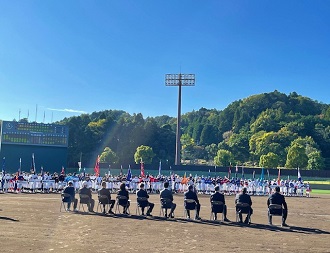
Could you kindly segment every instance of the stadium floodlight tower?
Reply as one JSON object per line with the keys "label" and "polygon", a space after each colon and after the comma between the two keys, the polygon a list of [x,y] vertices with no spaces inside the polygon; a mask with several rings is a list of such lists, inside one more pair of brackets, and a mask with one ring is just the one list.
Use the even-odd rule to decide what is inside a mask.
{"label": "stadium floodlight tower", "polygon": [[165,85],[168,86],[178,86],[179,88],[178,101],[178,112],[177,119],[176,140],[176,148],[175,165],[180,165],[181,161],[181,155],[180,157],[181,151],[181,144],[180,140],[181,134],[181,90],[182,86],[194,86],[195,84],[195,74],[183,74],[179,73],[181,74],[166,74],[165,77]]}

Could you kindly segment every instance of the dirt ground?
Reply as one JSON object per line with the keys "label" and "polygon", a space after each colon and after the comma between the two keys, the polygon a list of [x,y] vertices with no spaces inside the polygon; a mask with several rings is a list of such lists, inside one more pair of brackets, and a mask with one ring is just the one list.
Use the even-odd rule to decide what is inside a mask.
{"label": "dirt ground", "polygon": [[[183,218],[183,195],[175,195],[175,200],[177,207],[175,219],[166,219],[159,217],[159,195],[151,195],[150,201],[156,203],[152,217],[143,217],[135,215],[136,207],[136,197],[131,194],[130,216],[116,215],[102,215],[97,213],[71,212],[60,211],[60,194],[19,194],[0,194],[0,243],[1,241],[0,252],[161,252],[300,252],[330,252],[330,195],[313,196],[309,198],[287,197],[289,212],[287,223],[291,226],[287,228],[280,227],[280,217],[273,217],[274,226],[269,226],[267,222],[266,197],[252,196],[254,212],[251,225],[242,225],[235,222],[234,196],[227,196],[228,216],[231,222],[218,222],[210,221],[210,211],[209,196],[200,195],[202,221],[188,221]],[[98,196],[94,195],[95,201]]]}

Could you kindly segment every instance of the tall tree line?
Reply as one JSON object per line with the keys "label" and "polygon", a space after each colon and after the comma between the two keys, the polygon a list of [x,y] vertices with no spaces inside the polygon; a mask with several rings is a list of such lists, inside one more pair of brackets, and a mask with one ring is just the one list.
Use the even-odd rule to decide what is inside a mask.
{"label": "tall tree line", "polygon": [[[294,92],[288,95],[276,91],[255,95],[231,103],[224,110],[208,109],[203,108],[182,115],[182,158],[184,163],[196,164],[200,163],[227,166],[231,163],[242,165],[255,165],[260,166],[317,169],[323,169],[330,168],[330,106],[300,95]],[[72,167],[76,165],[81,153],[83,154],[83,162],[88,166],[92,166],[96,156],[102,153],[107,146],[117,155],[116,164],[128,164],[134,162],[134,155],[138,147],[142,145],[151,147],[155,155],[152,161],[156,164],[161,160],[169,164],[173,164],[175,152],[175,137],[176,119],[165,115],[161,116],[144,118],[141,113],[131,115],[123,111],[117,110],[107,110],[63,119],[60,123],[68,125],[70,130],[69,145],[68,165]]]}

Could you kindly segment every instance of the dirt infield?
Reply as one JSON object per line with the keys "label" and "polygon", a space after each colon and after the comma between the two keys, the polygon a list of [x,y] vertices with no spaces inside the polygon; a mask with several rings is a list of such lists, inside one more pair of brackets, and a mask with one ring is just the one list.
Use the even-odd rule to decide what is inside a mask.
{"label": "dirt infield", "polygon": [[[251,225],[243,225],[235,223],[234,196],[227,196],[226,201],[228,208],[228,217],[232,222],[221,223],[209,221],[210,215],[209,196],[200,196],[202,221],[188,221],[183,218],[183,195],[175,195],[175,202],[177,203],[176,218],[167,220],[159,217],[159,195],[152,195],[150,199],[155,205],[152,217],[142,217],[135,215],[136,203],[136,197],[131,195],[131,216],[115,215],[103,215],[95,213],[71,212],[60,212],[60,194],[1,194],[0,211],[0,237],[1,243],[0,252],[213,252],[217,251],[226,252],[330,252],[330,195],[323,195],[307,198],[287,197],[289,211],[288,220],[289,228],[280,228],[280,217],[273,217],[274,226],[267,225],[266,197],[252,197],[254,212]],[[94,195],[94,200],[98,196]]]}

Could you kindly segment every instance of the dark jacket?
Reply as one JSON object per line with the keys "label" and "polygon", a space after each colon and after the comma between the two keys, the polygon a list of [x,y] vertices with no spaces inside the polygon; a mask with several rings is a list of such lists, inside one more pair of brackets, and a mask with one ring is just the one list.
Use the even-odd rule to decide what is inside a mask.
{"label": "dark jacket", "polygon": [[283,206],[283,208],[287,210],[287,204],[285,200],[285,197],[281,194],[277,192],[273,193],[268,199],[267,202],[267,206],[269,206],[271,204],[277,204]]}
{"label": "dark jacket", "polygon": [[71,194],[69,195],[72,197],[68,198],[65,198],[63,199],[65,202],[74,201],[75,197],[75,188],[72,186],[68,186],[64,188],[63,193]]}
{"label": "dark jacket", "polygon": [[90,189],[85,187],[84,187],[79,190],[79,194],[83,194],[88,195],[92,200],[92,193]]}
{"label": "dark jacket", "polygon": [[224,195],[219,192],[216,192],[212,194],[210,198],[211,203],[213,201],[220,201],[224,203],[225,205],[225,199]]}
{"label": "dark jacket", "polygon": [[103,188],[98,191],[98,196],[103,195],[107,196],[107,197],[110,202],[111,198],[111,194],[109,189]]}
{"label": "dark jacket", "polygon": [[248,203],[251,207],[252,205],[252,201],[250,195],[241,193],[241,194],[238,195],[235,201],[235,203]]}
{"label": "dark jacket", "polygon": [[172,201],[173,201],[173,196],[172,191],[171,191],[167,189],[163,189],[160,193],[160,198],[169,199]]}
{"label": "dark jacket", "polygon": [[129,198],[129,192],[125,189],[126,190],[122,190],[118,191],[117,196],[124,196],[128,199],[126,200],[119,199],[121,200],[119,200],[119,204],[123,206],[126,205],[127,205]]}
{"label": "dark jacket", "polygon": [[196,192],[189,190],[191,191],[187,191],[184,195],[186,200],[187,199],[194,199],[198,205],[199,203],[198,197],[196,193]]}
{"label": "dark jacket", "polygon": [[142,189],[138,190],[136,194],[138,198],[139,197],[149,198],[149,196],[146,190]]}
{"label": "dark jacket", "polygon": [[[136,194],[137,196],[137,198],[146,198],[148,199],[149,197],[149,196],[146,190],[142,189],[141,189],[139,190],[138,190]],[[148,206],[148,200],[145,201],[139,201],[139,203],[138,203],[140,207],[144,207]]]}

